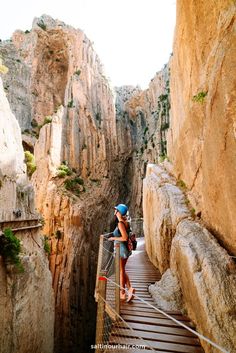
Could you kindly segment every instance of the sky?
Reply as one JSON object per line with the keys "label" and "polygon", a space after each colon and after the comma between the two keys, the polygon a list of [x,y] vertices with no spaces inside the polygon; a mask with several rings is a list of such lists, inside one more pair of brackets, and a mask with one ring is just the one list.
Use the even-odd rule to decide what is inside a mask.
{"label": "sky", "polygon": [[5,0],[1,6],[0,17],[0,37],[2,40],[10,38],[12,34],[16,29],[29,30],[31,29],[33,18],[46,14],[58,19],[76,28],[83,30],[87,36],[94,44],[94,48],[103,63],[106,75],[110,78],[112,86],[131,85],[140,85],[143,89],[147,88],[150,81],[159,70],[168,62],[172,49],[175,21],[175,0],[67,0],[63,1],[59,0],[41,0],[37,1],[29,0]]}

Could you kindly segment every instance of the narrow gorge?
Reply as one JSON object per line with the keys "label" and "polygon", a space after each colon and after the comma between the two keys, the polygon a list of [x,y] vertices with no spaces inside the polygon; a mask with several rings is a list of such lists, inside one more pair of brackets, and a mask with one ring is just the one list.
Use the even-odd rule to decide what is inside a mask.
{"label": "narrow gorge", "polygon": [[[83,32],[46,15],[34,19],[31,31],[15,31],[10,40],[0,42],[0,284],[0,353],[26,353],[30,350],[34,353],[86,353],[95,340],[96,308],[94,292],[100,234],[111,231],[114,227],[113,206],[120,202],[128,204],[131,216],[144,219],[144,234],[148,256],[162,275],[162,280],[150,286],[150,291],[161,308],[181,310],[193,321],[198,331],[232,353],[236,351],[236,202],[236,78],[236,3],[230,0],[218,2],[211,0],[206,3],[183,0],[178,0],[174,43],[169,62],[154,77],[146,90],[131,86],[111,87],[91,42]],[[7,239],[16,244],[13,232],[20,241],[20,255],[14,262],[5,251]],[[202,341],[205,352],[212,353],[218,351]]]}

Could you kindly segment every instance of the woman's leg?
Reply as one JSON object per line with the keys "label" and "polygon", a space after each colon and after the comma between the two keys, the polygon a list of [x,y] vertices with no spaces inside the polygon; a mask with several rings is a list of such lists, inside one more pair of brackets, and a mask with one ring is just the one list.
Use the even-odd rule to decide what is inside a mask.
{"label": "woman's leg", "polygon": [[[120,286],[123,288],[125,288],[125,265],[127,260],[128,259],[120,258]],[[121,289],[121,293],[124,294],[125,292],[125,290],[123,289]]]}
{"label": "woman's leg", "polygon": [[128,274],[126,273],[125,268],[128,258],[124,259],[122,259],[122,275],[123,277],[122,282],[124,278],[124,285],[122,287],[126,288],[124,287],[126,286],[129,290],[131,286]]}
{"label": "woman's leg", "polygon": [[128,289],[128,291],[131,287],[131,285],[128,274],[125,272],[125,282],[126,286]]}

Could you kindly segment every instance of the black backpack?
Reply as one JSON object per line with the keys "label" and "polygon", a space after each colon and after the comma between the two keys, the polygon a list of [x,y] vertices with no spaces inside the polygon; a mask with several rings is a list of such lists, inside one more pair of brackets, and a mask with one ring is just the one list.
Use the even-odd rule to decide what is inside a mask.
{"label": "black backpack", "polygon": [[130,230],[128,233],[127,247],[129,251],[136,250],[137,246],[137,244],[136,235]]}
{"label": "black backpack", "polygon": [[[137,246],[137,243],[136,236],[132,231],[129,225],[128,229],[126,229],[128,236],[128,238],[126,244],[129,251],[131,251],[136,250]],[[125,226],[125,223],[121,221],[119,222],[123,223]]]}

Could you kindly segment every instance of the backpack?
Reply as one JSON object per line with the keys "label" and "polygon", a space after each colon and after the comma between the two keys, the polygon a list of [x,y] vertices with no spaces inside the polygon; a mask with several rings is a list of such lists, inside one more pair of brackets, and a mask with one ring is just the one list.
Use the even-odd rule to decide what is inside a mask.
{"label": "backpack", "polygon": [[136,250],[137,246],[137,244],[136,235],[131,231],[130,230],[128,234],[127,247],[129,251]]}
{"label": "backpack", "polygon": [[[136,250],[137,246],[137,243],[136,236],[132,231],[130,227],[130,225],[128,229],[126,229],[128,236],[127,242],[126,243],[128,250],[129,251]],[[124,224],[126,223],[122,222],[120,222]]]}

